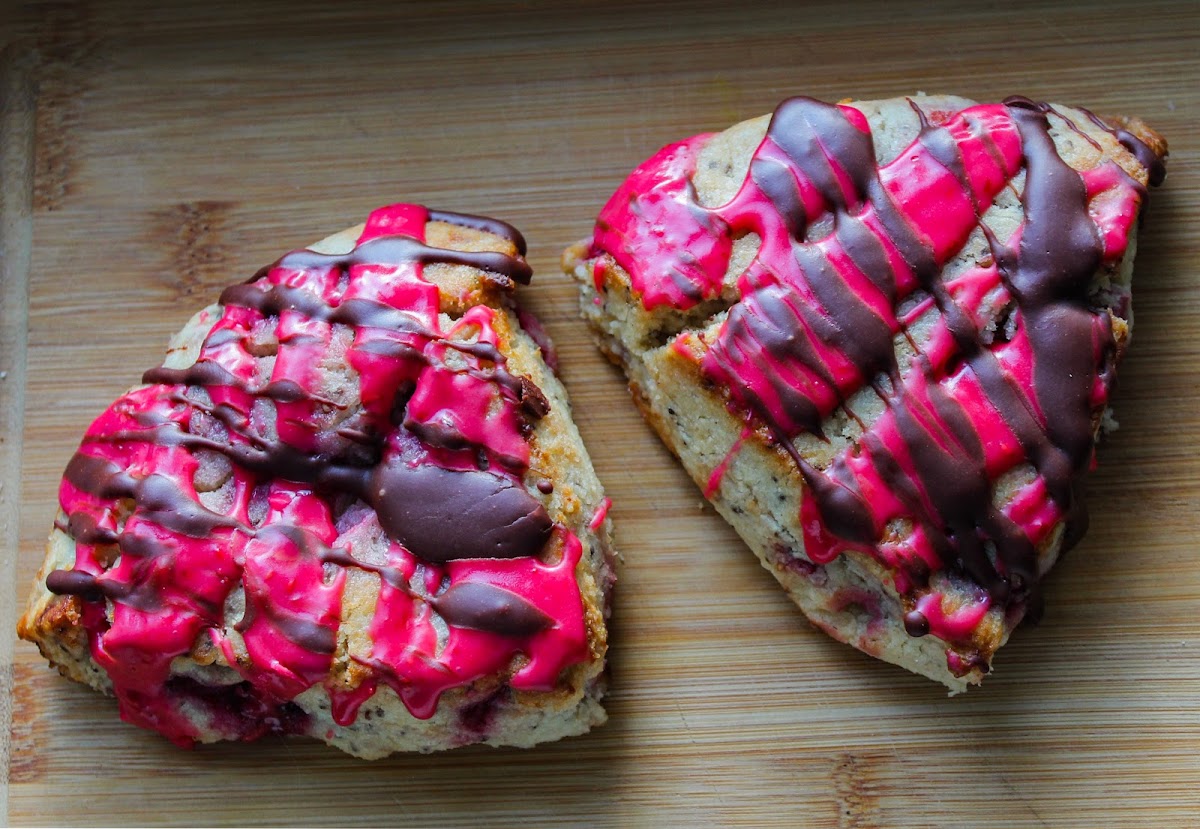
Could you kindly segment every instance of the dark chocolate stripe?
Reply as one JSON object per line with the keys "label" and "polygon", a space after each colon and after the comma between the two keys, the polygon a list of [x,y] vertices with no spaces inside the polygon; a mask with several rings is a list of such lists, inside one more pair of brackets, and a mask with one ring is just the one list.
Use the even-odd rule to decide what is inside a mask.
{"label": "dark chocolate stripe", "polygon": [[896,287],[895,276],[882,243],[877,235],[859,217],[842,215],[838,218],[835,230],[835,237],[839,245],[851,259],[860,272],[865,275],[888,301],[889,305],[894,308],[896,304]]}
{"label": "dark chocolate stripe", "polygon": [[266,316],[275,316],[286,310],[296,311],[311,319],[332,324],[336,323],[357,327],[369,327],[414,334],[432,338],[435,334],[418,322],[411,313],[374,301],[363,299],[350,299],[336,306],[330,306],[313,291],[278,284],[269,285],[260,281],[227,287],[218,300],[221,305],[234,305],[252,309]]}
{"label": "dark chocolate stripe", "polygon": [[524,256],[527,252],[526,241],[521,233],[513,226],[501,220],[477,215],[460,213],[451,211],[428,209],[428,216],[430,221],[437,221],[469,228],[492,234],[506,239],[512,243],[517,250],[519,255]]}
{"label": "dark chocolate stripe", "polygon": [[860,295],[847,284],[838,270],[832,266],[817,246],[809,245],[795,247],[795,256],[808,283],[830,322],[823,339],[852,361],[867,383],[878,373],[890,373],[895,365],[892,328]]}
{"label": "dark chocolate stripe", "polygon": [[492,632],[511,637],[527,637],[550,627],[553,623],[551,618],[523,598],[507,590],[487,583],[471,582],[461,582],[451,586],[444,594],[430,600],[430,604],[450,624],[460,627]]}
{"label": "dark chocolate stripe", "polygon": [[[756,345],[773,357],[792,356],[832,387],[835,381],[817,355],[812,334],[789,299],[791,291],[787,286],[775,285],[754,292],[752,301],[740,303],[731,309],[725,325],[726,347],[709,352],[731,379],[740,376],[740,364],[756,360]],[[822,434],[821,413],[811,398],[775,371],[765,374],[791,422],[814,434]],[[767,422],[772,423],[766,403],[758,399],[753,389],[743,388],[741,392],[750,408],[762,414]],[[777,429],[785,438],[787,430]]]}
{"label": "dark chocolate stripe", "polygon": [[[1103,244],[1088,214],[1086,192],[1079,176],[1060,158],[1047,131],[1046,114],[1018,107],[1012,111],[1022,138],[1026,161],[1025,222],[1016,259],[1010,251],[994,252],[1006,284],[1023,314],[1026,334],[1034,353],[1035,389],[1051,442],[1067,454],[1073,472],[1082,472],[1091,453],[1093,442],[1092,414],[1089,401],[1096,370],[1094,356],[1095,315],[1086,307],[1087,291],[1102,256]],[[1069,480],[1056,480],[1055,492],[1069,487]]]}
{"label": "dark chocolate stripe", "polygon": [[75,595],[87,601],[99,601],[106,595],[102,586],[93,575],[80,570],[54,570],[46,576],[46,587],[52,593],[58,595]]}
{"label": "dark chocolate stripe", "polygon": [[[1074,481],[1090,459],[1093,437],[1090,395],[1096,375],[1095,349],[1111,350],[1111,339],[1096,343],[1097,317],[1087,308],[1087,291],[1103,251],[1088,213],[1086,192],[1079,176],[1059,157],[1048,131],[1045,105],[1014,98],[1007,102],[1022,139],[1026,170],[1025,221],[1019,251],[1007,250],[988,237],[1034,357],[1034,401],[1026,398],[983,343],[973,318],[949,296],[933,251],[899,211],[880,182],[870,136],[853,126],[836,107],[797,97],[783,103],[775,113],[763,144],[779,146],[834,209],[836,241],[895,307],[897,281],[880,239],[848,209],[855,199],[869,203],[891,243],[935,301],[960,354],[1016,435],[1054,500],[1072,516]],[[786,376],[790,364],[833,382],[810,336],[831,345],[869,380],[880,372],[892,376],[891,390],[882,390],[913,468],[913,479],[874,435],[864,435],[864,446],[877,470],[923,524],[935,550],[999,599],[1025,599],[1037,578],[1036,552],[1023,531],[994,507],[980,440],[961,405],[934,382],[927,382],[929,405],[915,401],[900,382],[892,344],[892,325],[856,294],[840,272],[803,236],[808,230],[791,169],[770,160],[754,158],[750,177],[778,212],[793,238],[801,276],[827,316],[813,315],[795,287],[757,276],[742,279],[750,288],[728,316],[720,341],[708,354],[732,381],[741,362],[765,352],[774,368],[762,372],[792,424],[820,436],[820,414],[813,399]],[[851,541],[874,542],[877,530],[845,464],[837,461],[823,473],[813,469],[791,448],[789,424],[777,422],[766,402],[743,387],[737,392],[795,458],[829,531]],[[947,129],[931,125],[918,109],[922,124],[918,142],[971,193],[957,142]],[[998,148],[988,139],[984,147],[999,161]],[[726,208],[721,216],[735,225],[737,220]],[[994,563],[985,540],[995,545]]]}
{"label": "dark chocolate stripe", "polygon": [[522,284],[528,284],[532,275],[531,267],[521,258],[497,252],[485,251],[462,251],[432,247],[409,236],[380,236],[362,243],[347,253],[337,254],[320,253],[307,249],[297,250],[287,254],[257,274],[257,278],[276,268],[300,270],[318,270],[347,269],[356,265],[398,266],[409,263],[434,264],[438,263],[463,265],[506,277]]}
{"label": "dark chocolate stripe", "polygon": [[1082,110],[1093,123],[1113,135],[1122,146],[1134,156],[1142,167],[1147,170],[1149,186],[1157,187],[1165,181],[1166,171],[1164,158],[1156,152],[1141,139],[1129,131],[1119,126],[1109,123],[1088,110]]}
{"label": "dark chocolate stripe", "polygon": [[[242,468],[261,478],[277,477],[361,498],[376,509],[384,529],[417,555],[441,563],[461,558],[534,556],[542,549],[553,525],[540,502],[506,478],[485,470],[453,471],[396,458],[379,467],[383,448],[378,437],[359,432],[356,445],[367,449],[369,457],[346,463],[325,453],[310,453],[252,433],[246,415],[227,405],[211,407],[179,395],[180,403],[213,416],[242,441],[221,442],[192,434],[170,418],[140,416],[142,428],[104,436],[104,441],[145,441],[221,452]],[[507,390],[527,419],[543,417],[549,408],[544,395],[527,377],[514,377],[504,369],[505,356],[492,344],[456,342],[426,328],[407,312],[370,300],[352,299],[333,307],[312,291],[286,286],[254,283],[231,286],[222,293],[220,303],[250,308],[270,317],[290,309],[314,320],[413,335],[493,363],[490,367],[468,371]],[[195,538],[206,537],[219,527],[239,527],[239,521],[206,509],[167,477],[152,475],[137,480],[114,464],[81,451],[71,461],[64,477],[75,486],[100,498],[134,498],[141,515],[162,527]],[[405,237],[380,237],[337,257],[303,250],[283,257],[277,266],[320,269],[364,264],[441,261],[467,264],[518,277],[527,265],[500,254],[441,251]],[[287,403],[308,400],[325,403],[292,380],[279,380],[252,389],[216,361],[202,360],[184,369],[156,368],[144,373],[144,383],[237,388],[254,396]],[[123,553],[143,558],[163,552],[152,538],[111,531],[71,518],[67,527],[81,543],[118,543]],[[433,212],[431,218],[494,233],[524,251],[524,240],[510,226],[460,214]],[[425,348],[406,342],[367,340],[363,351],[432,361]],[[432,444],[466,448],[470,444],[462,435],[423,435]],[[245,338],[243,333],[224,329],[211,335],[205,345],[216,346]],[[507,466],[523,466],[516,459],[501,458]],[[304,631],[292,630],[299,639],[311,639]],[[421,517],[422,509],[432,509],[432,515]],[[79,589],[96,593],[90,583]]]}
{"label": "dark chocolate stripe", "polygon": [[[918,137],[918,140],[934,159],[952,173],[968,195],[973,195],[973,190],[965,170],[958,144],[951,133],[947,130],[933,127],[927,122],[923,121],[923,125]],[[977,213],[980,205],[976,205]]]}
{"label": "dark chocolate stripe", "polygon": [[807,229],[807,216],[793,171],[782,163],[773,159],[756,159],[750,163],[750,176],[756,185],[775,207],[792,237],[799,239],[804,237]]}
{"label": "dark chocolate stripe", "polygon": [[850,177],[860,201],[866,198],[870,179],[876,178],[872,137],[851,123],[838,107],[804,97],[796,97],[783,102],[775,111],[767,131],[769,138],[790,157],[804,176],[809,179],[829,204],[837,211],[844,211],[848,206],[841,182],[833,169],[834,163]]}
{"label": "dark chocolate stripe", "polygon": [[113,530],[100,526],[94,516],[88,513],[77,512],[70,515],[66,527],[56,524],[61,529],[67,532],[80,543],[87,544],[107,544],[118,543],[118,534]]}
{"label": "dark chocolate stripe", "polygon": [[169,478],[153,473],[139,480],[109,461],[79,451],[73,457],[63,476],[79,489],[105,499],[130,498],[135,500],[148,519],[166,528],[194,538],[204,538],[217,528],[228,528],[240,526],[236,519],[210,511],[193,499]]}
{"label": "dark chocolate stripe", "polygon": [[537,555],[548,539],[553,525],[543,505],[523,488],[506,479],[485,470],[455,471],[427,464],[411,465],[402,458],[394,458],[374,468],[363,496],[376,509],[382,529],[417,556],[434,563],[444,563],[455,559],[528,557]]}
{"label": "dark chocolate stripe", "polygon": [[219,363],[210,359],[201,359],[187,367],[178,369],[161,366],[145,371],[141,381],[147,384],[180,385],[207,387],[232,387],[257,397],[283,402],[294,402],[309,400],[336,407],[334,402],[311,394],[295,381],[285,379],[272,381],[260,387],[252,387],[227,370]]}

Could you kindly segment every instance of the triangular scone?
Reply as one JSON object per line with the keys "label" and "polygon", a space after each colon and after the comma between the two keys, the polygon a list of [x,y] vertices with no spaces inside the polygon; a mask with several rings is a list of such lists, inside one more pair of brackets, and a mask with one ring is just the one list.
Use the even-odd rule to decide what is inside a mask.
{"label": "triangular scone", "polygon": [[636,402],[700,487],[813,622],[841,641],[960,690],[980,681],[1015,625],[1039,612],[1038,580],[1085,527],[1076,485],[1090,466],[1112,383],[1130,332],[1129,292],[1136,222],[1148,186],[1162,177],[1165,142],[1139,121],[1103,120],[1083,110],[1015,98],[989,106],[951,97],[919,97],[832,105],[805,98],[788,99],[773,114],[668,146],[636,170],[603,208],[593,238],[566,251],[563,267],[582,284],[582,308],[606,352],[626,369]]}
{"label": "triangular scone", "polygon": [[367,222],[279,260],[196,315],[171,344],[166,361],[95,420],[66,471],[48,554],[19,630],[65,675],[117,696],[123,719],[160,731],[178,743],[252,739],[270,732],[310,735],[366,759],[408,750],[427,752],[472,743],[525,746],[581,733],[602,722],[607,602],[612,579],[606,500],[572,420],[564,388],[546,362],[551,345],[513,300],[514,283],[530,278],[520,234],[502,222],[400,204],[373,211]]}

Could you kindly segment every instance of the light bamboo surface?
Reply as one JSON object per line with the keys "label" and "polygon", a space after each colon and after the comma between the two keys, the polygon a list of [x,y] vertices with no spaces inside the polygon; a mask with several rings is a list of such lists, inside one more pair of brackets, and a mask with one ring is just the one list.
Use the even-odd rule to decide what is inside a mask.
{"label": "light bamboo surface", "polygon": [[[289,824],[891,827],[895,826],[1200,827],[1200,339],[1200,173],[1200,6],[1194,2],[922,3],[438,4],[306,7],[221,0],[204,3],[0,3],[0,176],[0,564],[5,570],[0,637],[8,775],[4,801],[11,824]],[[536,276],[523,296],[557,341],[576,416],[610,496],[623,563],[613,623],[610,723],[590,735],[527,751],[478,748],[365,763],[313,742],[274,740],[185,751],[118,721],[114,703],[60,678],[11,633],[53,515],[58,477],[90,420],[152,364],[191,312],[281,253],[361,220],[373,206],[404,200],[505,218],[525,231]],[[923,90],[994,100],[1014,93],[1143,117],[1171,140],[1168,183],[1154,194],[1141,238],[1135,287],[1136,331],[1115,404],[1121,428],[1104,446],[1090,488],[1091,534],[1049,578],[1043,624],[1019,630],[982,688],[952,699],[937,686],[836,644],[809,627],[641,422],[616,371],[599,357],[576,315],[574,291],[557,266],[560,249],[589,232],[594,215],[629,169],[667,142],[768,111],[786,95],[877,98]]]}

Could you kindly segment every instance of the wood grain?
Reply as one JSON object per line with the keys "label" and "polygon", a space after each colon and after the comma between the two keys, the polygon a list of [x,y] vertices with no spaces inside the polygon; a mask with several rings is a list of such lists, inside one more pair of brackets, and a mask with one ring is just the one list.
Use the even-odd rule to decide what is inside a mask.
{"label": "wood grain", "polygon": [[[3,639],[4,677],[13,676],[7,818],[18,825],[139,824],[749,826],[1200,826],[1200,533],[1200,380],[1195,262],[1200,261],[1200,8],[1193,2],[1025,4],[895,3],[449,3],[306,6],[217,0],[197,5],[33,1],[0,10],[0,39],[37,52],[28,83],[0,60],[5,102],[0,141],[4,170],[0,412],[1,526],[19,499],[19,531],[0,561],[21,595],[38,567],[60,473],[88,422],[153,363],[192,310],[285,251],[359,220],[374,206],[402,199],[501,217],[524,230],[537,277],[523,297],[555,338],[579,423],[610,496],[624,562],[616,608],[609,724],[589,736],[528,751],[474,749],[367,764],[301,740],[183,750],[117,721],[114,704],[57,677],[30,646]],[[1103,446],[1091,486],[1092,532],[1049,578],[1043,624],[1018,631],[983,688],[950,700],[939,687],[829,641],[806,624],[638,418],[618,373],[597,354],[576,316],[574,290],[556,266],[560,249],[589,232],[594,215],[628,170],[664,143],[768,111],[787,94],[872,98],[923,90],[994,100],[1014,93],[1142,116],[1172,142],[1168,181],[1154,196],[1142,234],[1135,284],[1136,331],[1115,404],[1121,430]],[[37,81],[36,112],[13,105]],[[36,127],[32,149],[12,123]],[[18,240],[32,232],[28,269]],[[29,168],[22,189],[8,171]],[[11,631],[11,595],[0,620]]]}
{"label": "wood grain", "polygon": [[[0,419],[0,570],[9,576],[7,585],[0,592],[0,625],[6,633],[16,624],[18,596],[14,578],[18,553],[21,465],[26,352],[25,335],[29,302],[29,273],[31,249],[34,124],[33,55],[24,43],[14,42],[0,49],[0,252]],[[0,769],[7,779],[12,749],[11,734],[13,689],[13,638],[6,634],[0,640]],[[0,794],[0,814],[8,814],[8,786]]]}

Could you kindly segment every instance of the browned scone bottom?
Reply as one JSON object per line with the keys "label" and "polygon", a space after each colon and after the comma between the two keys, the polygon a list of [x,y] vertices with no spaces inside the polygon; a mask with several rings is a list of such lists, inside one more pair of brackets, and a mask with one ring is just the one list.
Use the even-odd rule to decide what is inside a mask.
{"label": "browned scone bottom", "polygon": [[942,95],[829,105],[801,97],[784,102],[773,114],[668,146],[636,170],[601,211],[593,238],[565,251],[563,265],[582,287],[582,310],[607,355],[624,368],[641,411],[712,502],[811,620],[835,638],[960,691],[980,681],[1017,623],[1040,614],[1039,580],[1087,526],[1078,483],[1092,464],[1119,361],[1131,331],[1130,286],[1137,222],[1149,185],[1161,182],[1166,144],[1137,119],[1101,119],[1084,110],[1015,98],[989,106]]}

